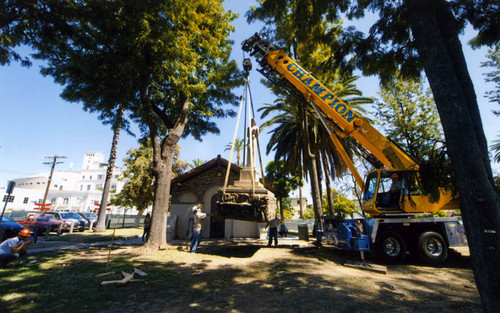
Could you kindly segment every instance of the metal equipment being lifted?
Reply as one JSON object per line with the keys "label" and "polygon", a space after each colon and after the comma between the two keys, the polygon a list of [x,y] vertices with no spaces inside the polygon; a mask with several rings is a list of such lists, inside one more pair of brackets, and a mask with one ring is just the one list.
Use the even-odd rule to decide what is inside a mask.
{"label": "metal equipment being lifted", "polygon": [[[244,68],[247,74],[247,78],[244,86],[235,130],[224,185],[219,191],[216,211],[216,215],[226,218],[240,220],[256,222],[267,222],[275,217],[276,209],[276,199],[273,193],[266,189],[260,181],[259,176],[255,167],[255,160],[256,152],[258,153],[262,172],[262,162],[260,156],[260,150],[258,142],[259,128],[255,122],[253,106],[249,84],[249,73],[251,69],[251,63],[250,59],[245,59],[243,63]],[[249,126],[244,140],[246,144],[246,160],[244,160],[245,166],[241,169],[239,180],[228,186],[229,171],[237,135],[243,104],[245,108],[245,116],[251,117],[249,122]],[[248,99],[250,99],[250,106],[248,106]]]}

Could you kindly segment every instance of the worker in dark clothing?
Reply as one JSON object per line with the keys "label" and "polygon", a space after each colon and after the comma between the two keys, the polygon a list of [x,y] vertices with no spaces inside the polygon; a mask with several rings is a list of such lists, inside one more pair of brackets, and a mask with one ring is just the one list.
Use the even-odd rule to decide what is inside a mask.
{"label": "worker in dark clothing", "polygon": [[147,241],[149,237],[151,228],[151,217],[150,213],[147,213],[144,219],[144,229],[142,237],[142,241],[146,240]]}
{"label": "worker in dark clothing", "polygon": [[286,237],[288,232],[287,226],[286,225],[284,221],[282,220],[281,219],[279,229],[279,233],[281,237]]}
{"label": "worker in dark clothing", "polygon": [[392,173],[391,176],[392,183],[389,192],[389,201],[388,205],[392,207],[399,207],[399,201],[401,193],[402,186],[402,182],[398,173]]}

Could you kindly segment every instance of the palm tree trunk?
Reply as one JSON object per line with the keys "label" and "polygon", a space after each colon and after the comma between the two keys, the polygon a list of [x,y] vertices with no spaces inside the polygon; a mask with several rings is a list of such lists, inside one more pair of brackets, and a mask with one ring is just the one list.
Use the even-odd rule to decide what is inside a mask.
{"label": "palm tree trunk", "polygon": [[123,121],[123,117],[124,109],[121,104],[118,109],[113,127],[113,131],[114,131],[112,143],[105,180],[99,211],[97,224],[94,230],[98,232],[105,231],[106,210],[107,206],[110,187],[113,174],[114,166],[117,154],[117,148],[119,140],[120,135],[120,131]]}
{"label": "palm tree trunk", "polygon": [[316,229],[321,231],[322,227],[320,220],[322,213],[321,197],[319,187],[318,173],[317,168],[316,155],[312,154],[308,131],[308,124],[307,115],[303,106],[302,111],[302,129],[303,137],[305,148],[304,154],[306,161],[308,165],[308,170],[311,182],[312,197],[313,203],[314,212],[316,223]]}
{"label": "palm tree trunk", "polygon": [[284,221],[284,217],[283,202],[283,198],[280,197],[279,199],[280,213],[280,219],[283,219]]}
{"label": "palm tree trunk", "polygon": [[323,150],[323,153],[321,153],[325,179],[326,186],[326,190],[328,206],[328,214],[332,215],[335,213],[334,210],[334,201],[333,197],[332,192],[330,177],[330,173],[327,161],[326,153]]}
{"label": "palm tree trunk", "polygon": [[303,210],[304,210],[303,206],[303,202],[302,198],[303,200],[302,191],[302,186],[299,186],[299,202],[300,200],[299,207],[299,218],[302,219],[303,219]]}

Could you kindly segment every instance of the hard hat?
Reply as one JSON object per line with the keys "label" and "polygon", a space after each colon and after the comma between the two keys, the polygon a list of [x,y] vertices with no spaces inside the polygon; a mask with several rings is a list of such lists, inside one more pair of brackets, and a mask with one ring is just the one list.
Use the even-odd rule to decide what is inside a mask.
{"label": "hard hat", "polygon": [[196,212],[194,211],[198,210],[198,206],[196,205],[192,207],[192,212]]}
{"label": "hard hat", "polygon": [[391,178],[399,178],[399,174],[397,173],[392,173],[391,176]]}
{"label": "hard hat", "polygon": [[29,237],[30,235],[30,230],[26,228],[24,229],[22,229],[18,234],[18,235],[26,237]]}

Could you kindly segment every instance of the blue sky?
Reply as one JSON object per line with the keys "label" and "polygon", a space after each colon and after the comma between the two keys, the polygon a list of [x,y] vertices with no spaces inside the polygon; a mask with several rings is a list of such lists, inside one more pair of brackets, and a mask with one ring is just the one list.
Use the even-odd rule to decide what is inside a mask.
{"label": "blue sky", "polygon": [[[65,102],[59,96],[63,87],[54,83],[51,77],[43,77],[39,72],[40,63],[35,61],[31,68],[24,68],[15,63],[0,68],[0,187],[5,187],[9,179],[34,175],[48,171],[49,167],[43,164],[46,156],[66,156],[64,163],[57,166],[57,170],[80,169],[85,152],[96,151],[104,153],[106,161],[109,156],[112,134],[109,126],[102,125],[97,116],[83,111],[81,104]],[[466,43],[472,34],[469,30],[462,39],[469,71],[473,80],[482,116],[486,136],[489,144],[500,134],[500,120],[491,113],[493,106],[484,97],[485,92],[494,88],[493,84],[484,82],[483,73],[488,70],[480,67],[480,63],[484,61],[487,49],[472,50]],[[181,159],[190,162],[194,159],[210,160],[220,154],[228,160],[230,151],[224,151],[227,144],[231,142],[235,128],[236,118],[216,121],[222,133],[218,135],[206,135],[201,142],[190,139],[181,139]],[[243,59],[243,53],[240,47],[242,41],[260,30],[261,24],[247,24],[243,15],[253,1],[225,0],[225,7],[240,13],[240,18],[234,22],[236,29],[232,36],[235,43],[232,56],[240,65]],[[272,103],[274,97],[260,84],[261,74],[255,71],[257,64],[253,59],[254,67],[250,79],[254,104],[257,108],[264,103]],[[137,139],[122,131],[118,151],[117,165],[121,166],[127,151],[138,146]],[[357,86],[366,96],[377,96],[378,88],[378,80],[374,77],[359,79]],[[260,137],[260,146],[265,164],[273,157],[265,155],[265,147],[269,136],[264,130]],[[500,173],[499,166],[494,164],[495,172]],[[242,126],[241,121],[239,133],[242,134]],[[262,124],[258,115],[257,124]]]}

